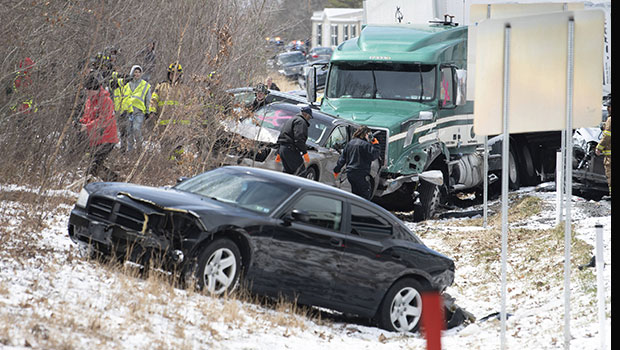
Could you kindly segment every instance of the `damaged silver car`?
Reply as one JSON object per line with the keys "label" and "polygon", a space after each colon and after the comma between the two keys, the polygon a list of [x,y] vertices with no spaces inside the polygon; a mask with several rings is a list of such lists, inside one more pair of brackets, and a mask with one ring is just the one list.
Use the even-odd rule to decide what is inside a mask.
{"label": "damaged silver car", "polygon": [[[280,131],[285,122],[300,112],[301,106],[285,103],[273,103],[260,108],[251,116],[239,120],[231,119],[222,123],[228,135],[221,140],[221,144],[227,144],[224,165],[241,165],[282,171],[282,164],[276,161],[277,141]],[[308,138],[307,142],[310,161],[306,166],[305,178],[321,182],[335,187],[350,191],[350,185],[346,178],[346,172],[339,173],[338,178],[334,178],[333,170],[340,155],[345,146],[351,139],[354,132],[359,126],[351,122],[314,111],[308,130]],[[374,161],[371,167],[371,183],[374,194],[378,185],[378,176],[382,159]]]}

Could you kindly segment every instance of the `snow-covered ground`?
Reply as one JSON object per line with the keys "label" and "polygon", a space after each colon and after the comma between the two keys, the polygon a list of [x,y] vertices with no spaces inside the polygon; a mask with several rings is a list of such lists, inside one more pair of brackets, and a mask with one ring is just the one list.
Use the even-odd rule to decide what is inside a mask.
{"label": "snow-covered ground", "polygon": [[[267,305],[255,302],[250,298],[216,298],[172,287],[160,276],[139,277],[129,266],[114,268],[80,258],[76,247],[67,236],[67,220],[77,193],[66,191],[49,192],[41,197],[29,188],[0,185],[0,348],[7,349],[270,349],[424,349],[426,343],[422,335],[390,333],[359,320],[326,315],[306,317],[286,303]],[[555,228],[555,192],[534,192],[531,187],[511,194],[511,210],[516,209],[510,223],[508,259],[507,349],[564,349],[564,230]],[[456,281],[447,291],[461,307],[476,317],[475,322],[444,331],[441,339],[443,349],[500,349],[500,322],[497,317],[484,318],[500,310],[500,269],[501,217],[490,218],[488,229],[482,228],[482,219],[447,219],[408,224],[428,246],[454,259],[456,264]],[[575,237],[572,249],[570,327],[571,349],[599,349],[600,342],[595,268],[577,269],[578,265],[587,263],[594,252],[596,223],[604,225],[604,270],[606,317],[606,345],[611,349],[611,201],[593,202],[574,197],[572,210]],[[37,207],[17,201],[26,195],[34,196]],[[528,205],[542,207],[541,211],[528,212]],[[36,225],[36,216],[43,216],[44,226]],[[490,208],[498,208],[498,200],[490,202]]]}

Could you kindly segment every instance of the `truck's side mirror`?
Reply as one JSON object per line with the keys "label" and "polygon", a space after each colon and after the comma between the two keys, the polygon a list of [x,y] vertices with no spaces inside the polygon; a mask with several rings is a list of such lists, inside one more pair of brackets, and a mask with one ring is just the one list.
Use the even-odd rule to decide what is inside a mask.
{"label": "truck's side mirror", "polygon": [[433,118],[433,112],[431,111],[421,111],[419,114],[418,120],[432,120]]}
{"label": "truck's side mirror", "polygon": [[305,78],[306,82],[306,94],[308,102],[311,104],[315,102],[317,97],[316,94],[316,67],[314,66],[310,66],[307,70]]}
{"label": "truck's side mirror", "polygon": [[457,84],[456,89],[456,105],[460,106],[465,105],[467,101],[466,98],[466,90],[467,86],[466,85],[467,71],[462,69],[455,69],[456,76],[456,80]]}

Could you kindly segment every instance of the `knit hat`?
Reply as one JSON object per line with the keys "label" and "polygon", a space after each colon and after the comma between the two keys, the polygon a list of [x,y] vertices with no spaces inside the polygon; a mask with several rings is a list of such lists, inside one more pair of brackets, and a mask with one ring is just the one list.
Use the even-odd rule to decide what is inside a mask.
{"label": "knit hat", "polygon": [[132,76],[135,70],[135,69],[139,69],[142,73],[143,71],[143,70],[141,66],[139,65],[136,65],[132,66],[132,67],[130,71],[130,75]]}

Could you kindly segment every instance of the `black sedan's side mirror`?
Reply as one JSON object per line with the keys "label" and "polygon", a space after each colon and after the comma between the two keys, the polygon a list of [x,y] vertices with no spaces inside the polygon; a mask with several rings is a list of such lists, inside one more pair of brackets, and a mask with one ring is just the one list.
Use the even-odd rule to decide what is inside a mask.
{"label": "black sedan's side mirror", "polygon": [[292,222],[296,221],[305,222],[309,222],[310,220],[310,214],[304,210],[294,209],[290,214],[286,214],[282,219],[285,226],[289,226]]}
{"label": "black sedan's side mirror", "polygon": [[311,217],[309,213],[303,210],[295,209],[294,209],[291,214],[291,215],[295,221],[308,222],[309,222]]}
{"label": "black sedan's side mirror", "polygon": [[178,178],[177,177],[176,183],[178,184],[190,178],[188,177],[183,176]]}

